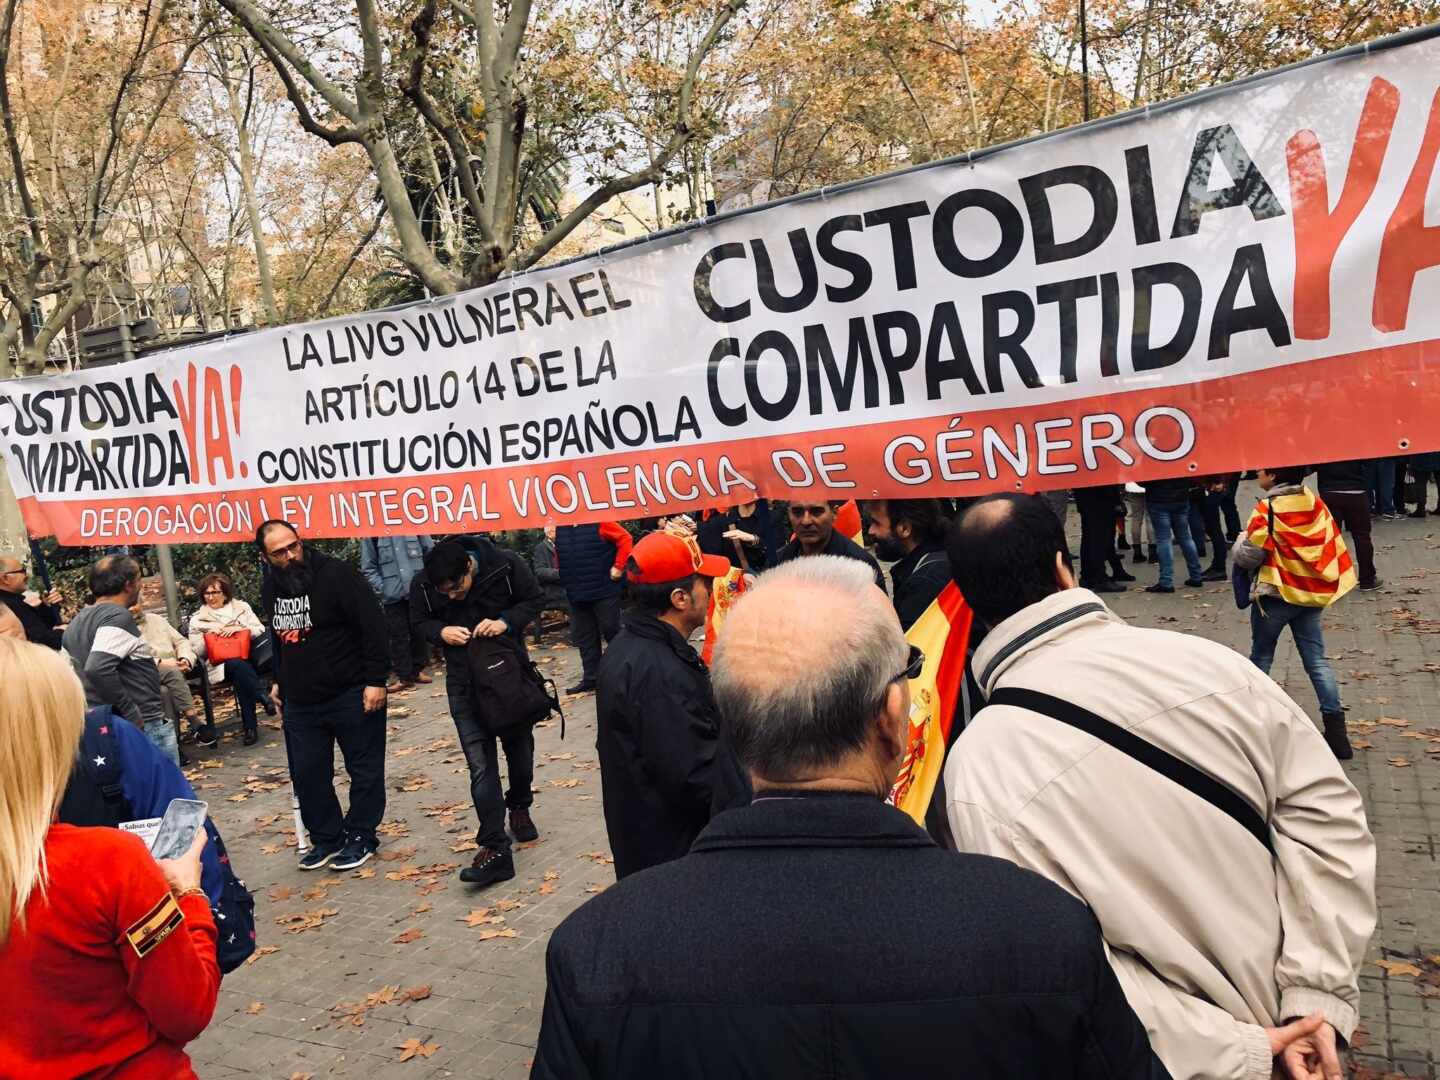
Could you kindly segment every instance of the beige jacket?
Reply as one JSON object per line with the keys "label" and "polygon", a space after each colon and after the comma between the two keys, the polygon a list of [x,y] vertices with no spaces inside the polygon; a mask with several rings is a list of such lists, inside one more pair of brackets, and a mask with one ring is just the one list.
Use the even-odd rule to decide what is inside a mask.
{"label": "beige jacket", "polygon": [[1170,780],[1090,735],[1028,710],[995,705],[982,711],[955,743],[944,771],[950,821],[959,849],[1006,857],[1053,880],[1089,904],[1101,924],[1115,970],[1159,1057],[1177,1080],[1270,1080],[1272,1063],[1263,1027],[1319,1011],[1348,1039],[1357,1024],[1358,970],[1375,923],[1375,848],[1358,794],[1304,712],[1243,656],[1203,638],[1128,626],[1088,590],[1073,588],[1030,606],[996,627],[973,655],[974,673],[986,697],[999,687],[1027,687],[1067,699],[1120,725],[1225,783],[1263,813],[1270,825],[1275,858],[1235,821]]}
{"label": "beige jacket", "polygon": [[138,622],[141,635],[150,647],[157,660],[167,660],[186,659],[193,663],[197,660],[196,652],[187,638],[176,630],[165,617],[152,612],[146,612]]}
{"label": "beige jacket", "polygon": [[[204,638],[205,633],[234,628],[249,630],[254,640],[265,632],[265,628],[248,603],[236,598],[216,609],[204,604],[191,616],[188,628],[190,643],[202,657],[206,652]],[[224,664],[212,665],[207,663],[207,677],[212,685],[224,680]]]}

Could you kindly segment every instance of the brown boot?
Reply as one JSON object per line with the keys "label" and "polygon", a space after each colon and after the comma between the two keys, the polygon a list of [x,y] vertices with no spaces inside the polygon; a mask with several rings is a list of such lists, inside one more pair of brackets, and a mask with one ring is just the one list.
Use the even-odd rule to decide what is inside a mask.
{"label": "brown boot", "polygon": [[524,843],[532,842],[538,839],[539,833],[527,808],[517,807],[509,810],[509,817],[510,831],[517,841]]}

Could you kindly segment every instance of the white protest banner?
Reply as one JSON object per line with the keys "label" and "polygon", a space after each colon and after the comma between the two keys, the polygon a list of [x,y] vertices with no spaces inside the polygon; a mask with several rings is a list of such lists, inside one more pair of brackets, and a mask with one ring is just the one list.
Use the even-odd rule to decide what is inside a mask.
{"label": "white protest banner", "polygon": [[162,354],[119,367],[0,384],[0,442],[31,533],[83,544],[240,539],[267,517],[288,517],[308,536],[467,531],[649,515],[825,489],[839,497],[914,496],[1073,486],[1440,449],[1440,42],[1432,28],[1072,131],[727,216],[424,305],[278,329]]}

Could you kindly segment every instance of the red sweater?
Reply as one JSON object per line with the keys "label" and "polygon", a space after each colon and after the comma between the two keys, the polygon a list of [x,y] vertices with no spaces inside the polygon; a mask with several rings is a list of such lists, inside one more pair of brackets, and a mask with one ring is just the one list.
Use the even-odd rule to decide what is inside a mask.
{"label": "red sweater", "polygon": [[196,1076],[182,1047],[202,1032],[212,1016],[221,980],[216,957],[216,930],[207,899],[194,894],[175,901],[157,864],[138,838],[114,829],[55,824],[46,838],[49,884],[45,894],[32,893],[23,924],[15,920],[0,955],[0,1075],[10,1080],[84,1076],[112,1080],[166,1080]]}
{"label": "red sweater", "polygon": [[600,536],[613,544],[616,548],[615,569],[623,572],[632,550],[634,542],[629,532],[621,525],[615,522],[601,522],[598,529]]}

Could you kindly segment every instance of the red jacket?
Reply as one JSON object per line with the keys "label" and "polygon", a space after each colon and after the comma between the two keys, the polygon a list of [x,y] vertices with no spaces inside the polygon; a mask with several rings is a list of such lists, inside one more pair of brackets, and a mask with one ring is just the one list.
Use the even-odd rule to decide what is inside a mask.
{"label": "red jacket", "polygon": [[159,868],[139,839],[120,830],[55,824],[45,840],[50,882],[44,894],[33,893],[21,921],[14,921],[0,954],[0,1075],[10,1080],[80,1076],[117,1080],[150,1080],[195,1077],[183,1045],[198,1036],[209,1022],[217,1000],[220,978],[216,957],[216,931],[207,899],[197,894],[174,900]]}

